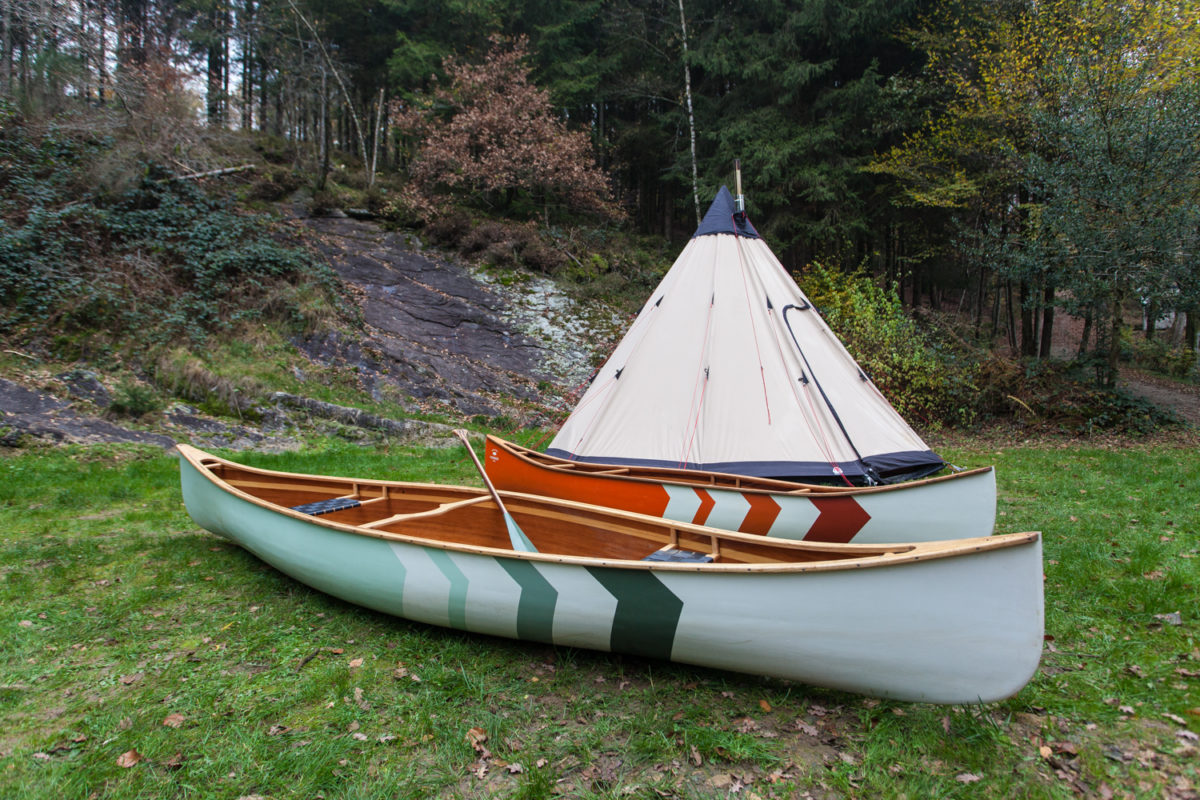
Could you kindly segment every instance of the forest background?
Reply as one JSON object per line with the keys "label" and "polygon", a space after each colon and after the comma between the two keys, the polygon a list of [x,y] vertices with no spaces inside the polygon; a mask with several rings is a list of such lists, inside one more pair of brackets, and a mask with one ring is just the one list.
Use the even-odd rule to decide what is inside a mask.
{"label": "forest background", "polygon": [[[6,335],[32,337],[42,323],[101,319],[122,304],[95,287],[129,283],[130,277],[100,280],[81,253],[81,227],[102,231],[101,243],[132,236],[110,212],[161,206],[164,184],[237,165],[244,159],[231,140],[250,144],[268,166],[240,197],[270,201],[301,187],[315,210],[352,201],[397,225],[423,227],[430,239],[509,265],[635,285],[646,262],[604,242],[655,239],[676,245],[693,230],[704,205],[741,159],[749,215],[788,269],[812,276],[827,314],[861,359],[874,349],[892,352],[892,363],[871,363],[878,383],[927,388],[939,402],[888,393],[902,410],[924,420],[971,421],[980,410],[1037,406],[1023,382],[1039,379],[1044,393],[1069,369],[1106,391],[1115,386],[1121,361],[1132,358],[1183,378],[1194,374],[1200,295],[1200,7],[1192,0],[1005,2],[711,2],[707,0],[447,0],[350,0],[4,0],[0,5],[0,83],[4,96],[5,190],[0,255]],[[292,254],[261,244],[185,276],[204,297],[174,315],[216,323],[223,312],[210,308],[240,280],[302,272]],[[187,259],[177,228],[212,216],[179,214],[191,197],[167,214],[177,261]],[[914,340],[904,310],[919,318],[928,350],[894,363]],[[75,176],[55,183],[56,169],[70,162]]]}

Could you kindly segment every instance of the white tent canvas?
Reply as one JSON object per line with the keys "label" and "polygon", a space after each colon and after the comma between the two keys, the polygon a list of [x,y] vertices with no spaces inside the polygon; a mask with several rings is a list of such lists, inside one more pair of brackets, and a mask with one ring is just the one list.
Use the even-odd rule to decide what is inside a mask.
{"label": "white tent canvas", "polygon": [[703,221],[554,439],[547,452],[560,457],[589,462],[679,467],[799,480],[868,483],[929,474],[945,465],[898,414],[852,358],[746,218],[736,212],[731,194],[722,186]]}

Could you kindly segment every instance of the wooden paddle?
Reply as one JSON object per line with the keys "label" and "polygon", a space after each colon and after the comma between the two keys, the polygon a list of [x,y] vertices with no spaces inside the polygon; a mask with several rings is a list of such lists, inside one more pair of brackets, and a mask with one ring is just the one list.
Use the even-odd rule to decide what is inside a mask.
{"label": "wooden paddle", "polygon": [[505,522],[512,547],[515,551],[526,552],[537,552],[537,549],[521,529],[505,507],[497,491],[487,475],[485,470],[474,451],[468,438],[467,430],[457,428],[454,432],[463,442],[487,488],[502,514]]}

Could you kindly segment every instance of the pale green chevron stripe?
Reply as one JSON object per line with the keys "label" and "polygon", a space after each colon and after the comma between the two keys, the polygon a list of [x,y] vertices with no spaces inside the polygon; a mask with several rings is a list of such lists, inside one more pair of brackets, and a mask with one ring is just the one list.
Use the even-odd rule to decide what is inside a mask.
{"label": "pale green chevron stripe", "polygon": [[429,547],[427,551],[430,558],[450,582],[450,589],[448,601],[448,610],[449,626],[461,630],[467,630],[466,617],[466,608],[467,592],[469,583],[466,577],[445,551]]}
{"label": "pale green chevron stripe", "polygon": [[532,563],[523,560],[500,558],[498,562],[521,587],[521,594],[518,607],[517,620],[517,636],[521,639],[549,643],[553,643],[553,630],[554,614],[558,596],[557,590],[537,569]]}
{"label": "pale green chevron stripe", "polygon": [[401,547],[393,543],[389,543],[389,546],[396,558],[398,573],[395,589],[397,606],[393,613],[399,616],[405,616],[404,607],[404,588],[407,578],[407,569],[403,561],[401,554]]}

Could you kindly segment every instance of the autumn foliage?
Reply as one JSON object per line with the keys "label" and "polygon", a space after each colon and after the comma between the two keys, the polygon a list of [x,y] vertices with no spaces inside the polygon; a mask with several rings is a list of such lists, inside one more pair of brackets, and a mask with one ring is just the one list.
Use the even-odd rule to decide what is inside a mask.
{"label": "autumn foliage", "polygon": [[417,142],[409,172],[411,180],[407,199],[425,216],[439,208],[452,196],[493,206],[509,204],[519,196],[536,204],[546,216],[553,207],[610,218],[619,216],[605,174],[596,167],[587,135],[570,129],[554,114],[548,93],[532,84],[524,60],[527,53],[524,39],[517,39],[509,48],[499,37],[492,37],[492,48],[481,63],[472,64],[450,57],[443,64],[447,79],[433,94],[393,108],[392,119],[401,132]]}

